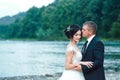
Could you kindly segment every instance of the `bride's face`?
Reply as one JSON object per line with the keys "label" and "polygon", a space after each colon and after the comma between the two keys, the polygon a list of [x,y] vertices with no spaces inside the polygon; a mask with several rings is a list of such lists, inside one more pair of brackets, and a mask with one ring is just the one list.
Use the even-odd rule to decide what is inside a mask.
{"label": "bride's face", "polygon": [[73,35],[73,39],[75,42],[79,42],[81,39],[81,30],[79,30]]}

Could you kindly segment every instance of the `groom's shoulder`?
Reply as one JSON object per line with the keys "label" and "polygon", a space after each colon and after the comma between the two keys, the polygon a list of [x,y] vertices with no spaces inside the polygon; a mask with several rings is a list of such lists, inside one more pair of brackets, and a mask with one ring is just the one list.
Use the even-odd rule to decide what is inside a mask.
{"label": "groom's shoulder", "polygon": [[100,41],[99,37],[95,36],[94,35],[93,41]]}
{"label": "groom's shoulder", "polygon": [[102,41],[99,37],[95,36],[94,39],[95,45],[96,43],[103,44],[104,45]]}
{"label": "groom's shoulder", "polygon": [[93,38],[94,42],[99,42],[103,43],[99,37],[96,36]]}
{"label": "groom's shoulder", "polygon": [[99,41],[101,41],[99,37],[97,35],[96,37],[95,35],[94,40]]}

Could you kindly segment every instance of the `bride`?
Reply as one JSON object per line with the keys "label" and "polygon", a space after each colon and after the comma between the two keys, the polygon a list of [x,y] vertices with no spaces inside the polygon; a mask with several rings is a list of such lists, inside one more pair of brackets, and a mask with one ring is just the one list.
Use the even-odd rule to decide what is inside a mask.
{"label": "bride", "polygon": [[89,68],[93,67],[92,66],[92,62],[88,61],[85,62],[81,61],[82,57],[81,51],[80,53],[78,46],[77,48],[77,41],[78,43],[81,39],[81,35],[82,33],[78,25],[72,25],[68,27],[67,27],[64,32],[65,32],[65,34],[70,40],[69,44],[67,46],[66,51],[66,55],[65,68],[64,73],[63,71],[62,76],[57,80],[85,80],[82,70],[80,72],[77,68],[82,66],[79,65],[85,65]]}

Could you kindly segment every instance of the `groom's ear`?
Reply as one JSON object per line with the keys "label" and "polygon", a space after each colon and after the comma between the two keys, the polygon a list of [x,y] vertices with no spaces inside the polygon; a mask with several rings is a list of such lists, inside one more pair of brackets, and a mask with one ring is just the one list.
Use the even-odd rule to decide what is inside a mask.
{"label": "groom's ear", "polygon": [[91,35],[95,33],[94,32],[91,28],[89,31],[90,36]]}

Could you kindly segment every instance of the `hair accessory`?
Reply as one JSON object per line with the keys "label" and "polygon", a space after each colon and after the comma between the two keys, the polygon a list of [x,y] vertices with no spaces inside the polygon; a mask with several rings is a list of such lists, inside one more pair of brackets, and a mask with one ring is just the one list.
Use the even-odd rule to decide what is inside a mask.
{"label": "hair accessory", "polygon": [[71,26],[67,27],[67,31],[70,31],[70,27]]}

